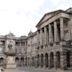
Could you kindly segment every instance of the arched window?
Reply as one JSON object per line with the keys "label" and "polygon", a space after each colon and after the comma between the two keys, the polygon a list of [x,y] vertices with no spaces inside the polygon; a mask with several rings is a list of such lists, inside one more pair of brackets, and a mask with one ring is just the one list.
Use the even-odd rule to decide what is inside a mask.
{"label": "arched window", "polygon": [[45,57],[45,67],[48,67],[48,54],[46,52]]}
{"label": "arched window", "polygon": [[60,52],[58,52],[60,51],[56,52],[56,67],[59,68],[60,68]]}
{"label": "arched window", "polygon": [[21,61],[24,61],[24,59],[25,58],[21,57]]}
{"label": "arched window", "polygon": [[1,58],[0,58],[2,62],[4,59],[2,56]]}
{"label": "arched window", "polygon": [[53,68],[54,66],[54,55],[52,51],[50,54],[50,68]]}
{"label": "arched window", "polygon": [[16,56],[15,61],[19,61],[19,58],[17,57]]}
{"label": "arched window", "polygon": [[41,67],[43,67],[43,54],[41,54]]}

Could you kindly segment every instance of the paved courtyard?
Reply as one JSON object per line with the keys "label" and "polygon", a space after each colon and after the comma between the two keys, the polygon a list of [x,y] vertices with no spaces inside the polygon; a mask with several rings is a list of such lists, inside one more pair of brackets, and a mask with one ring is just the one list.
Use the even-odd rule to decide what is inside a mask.
{"label": "paved courtyard", "polygon": [[[72,70],[65,70],[65,71],[57,69],[58,70],[54,69],[50,69],[50,70],[46,68],[18,68],[14,69],[10,69],[1,71],[2,72],[72,72]],[[0,67],[0,69],[1,69],[1,68]]]}
{"label": "paved courtyard", "polygon": [[37,69],[33,68],[18,68],[14,70],[13,68],[11,71],[6,71],[9,72],[70,72],[72,71],[67,71],[55,70],[54,69],[50,70],[46,69],[36,68]]}

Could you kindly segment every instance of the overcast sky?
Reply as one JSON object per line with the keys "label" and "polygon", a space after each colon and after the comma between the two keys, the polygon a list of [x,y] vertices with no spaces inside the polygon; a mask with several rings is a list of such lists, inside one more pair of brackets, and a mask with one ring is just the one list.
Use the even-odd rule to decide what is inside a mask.
{"label": "overcast sky", "polygon": [[65,10],[70,7],[72,7],[72,0],[0,0],[0,35],[4,35],[9,33],[10,32],[14,33],[14,35],[19,36],[23,35],[27,35],[31,29],[33,32],[36,31],[36,27],[35,27],[37,23],[38,23],[45,13],[56,10],[60,9],[64,9]]}

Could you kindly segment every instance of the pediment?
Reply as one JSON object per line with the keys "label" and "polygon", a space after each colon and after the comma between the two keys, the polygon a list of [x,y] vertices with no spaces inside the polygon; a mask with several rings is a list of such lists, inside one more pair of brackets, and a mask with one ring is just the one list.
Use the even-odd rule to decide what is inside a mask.
{"label": "pediment", "polygon": [[41,25],[41,24],[47,20],[48,20],[52,17],[56,15],[56,14],[61,12],[63,10],[56,10],[58,11],[49,12],[51,13],[46,13],[38,23],[36,26],[37,27]]}
{"label": "pediment", "polygon": [[43,19],[40,21],[43,22],[51,17],[53,14],[47,14],[49,15],[44,15]]}
{"label": "pediment", "polygon": [[[41,23],[50,18],[53,14],[45,14],[42,18],[37,25],[41,24]],[[36,25],[36,27],[37,27],[37,26]]]}

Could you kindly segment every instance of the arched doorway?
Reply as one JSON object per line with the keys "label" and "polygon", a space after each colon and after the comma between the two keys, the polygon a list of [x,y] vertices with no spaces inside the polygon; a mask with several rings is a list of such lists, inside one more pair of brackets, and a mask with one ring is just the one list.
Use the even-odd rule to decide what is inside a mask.
{"label": "arched doorway", "polygon": [[27,61],[28,63],[27,58],[27,56],[25,59],[25,66],[27,66]]}
{"label": "arched doorway", "polygon": [[32,66],[34,66],[34,57],[32,57]]}
{"label": "arched doorway", "polygon": [[70,67],[70,53],[72,52],[68,51],[66,53],[66,57],[67,67]]}
{"label": "arched doorway", "polygon": [[45,56],[45,67],[48,67],[48,53],[46,53]]}
{"label": "arched doorway", "polygon": [[42,68],[44,63],[43,62],[43,57],[44,59],[43,54],[41,54],[41,66]]}
{"label": "arched doorway", "polygon": [[27,57],[27,66],[30,66],[30,62],[28,61],[30,61],[30,57]]}
{"label": "arched doorway", "polygon": [[54,55],[52,51],[50,54],[50,68],[53,68],[54,66]]}
{"label": "arched doorway", "polygon": [[25,65],[24,64],[24,59],[25,58],[21,57],[21,66]]}
{"label": "arched doorway", "polygon": [[15,59],[16,62],[20,60],[19,59],[17,56]]}
{"label": "arched doorway", "polygon": [[37,67],[39,67],[39,55],[37,55]]}
{"label": "arched doorway", "polygon": [[37,67],[37,56],[35,56],[35,67]]}
{"label": "arched doorway", "polygon": [[0,65],[3,66],[4,60],[4,58],[2,56],[0,59]]}
{"label": "arched doorway", "polygon": [[60,68],[60,52],[58,52],[60,51],[56,52],[56,68]]}
{"label": "arched doorway", "polygon": [[18,67],[19,65],[19,58],[17,57],[16,56],[15,61],[17,65]]}

